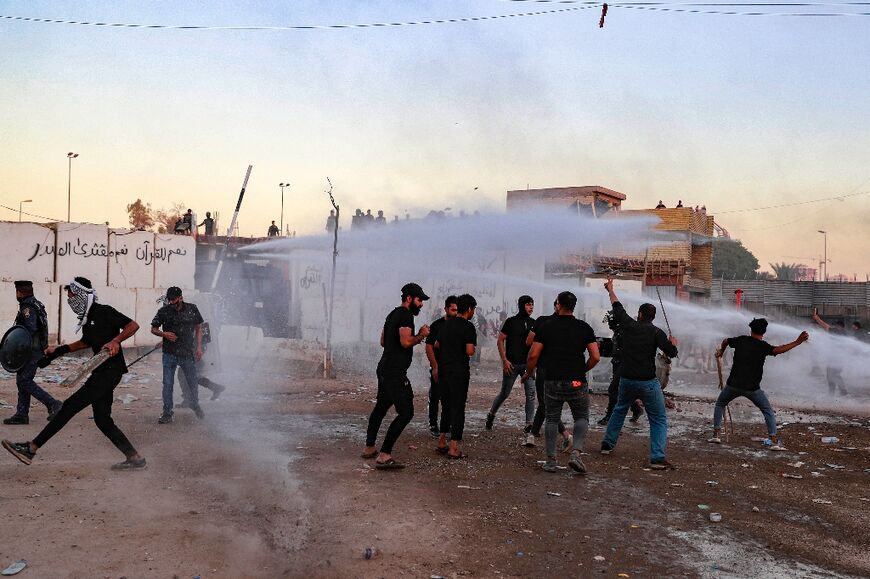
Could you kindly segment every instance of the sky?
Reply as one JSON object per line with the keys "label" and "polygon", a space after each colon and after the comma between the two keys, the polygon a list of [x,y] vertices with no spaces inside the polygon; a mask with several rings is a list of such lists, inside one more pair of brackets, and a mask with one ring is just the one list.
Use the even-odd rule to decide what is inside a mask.
{"label": "sky", "polygon": [[[65,221],[70,150],[78,153],[71,171],[71,220],[127,225],[125,206],[139,197],[155,209],[181,203],[198,213],[219,212],[221,229],[227,227],[248,165],[253,169],[239,219],[241,235],[264,235],[271,220],[281,221],[281,182],[285,182],[283,222],[298,235],[322,232],[329,208],[327,176],[347,220],[355,208],[418,217],[433,209],[504,211],[506,190],[543,187],[601,185],[627,194],[626,209],[649,208],[657,203],[701,205],[758,257],[764,270],[773,262],[816,262],[821,258],[826,230],[830,274],[870,275],[870,16],[807,17],[706,14],[644,10],[612,3],[603,29],[598,27],[599,5],[488,0],[277,2],[50,2],[0,1],[0,15],[73,21],[208,26],[291,26],[377,23],[491,16],[570,9],[566,12],[443,24],[297,30],[151,29],[0,20],[0,205],[0,219],[15,220],[20,200],[31,199],[23,211]],[[701,8],[743,12],[856,12],[860,8],[831,3],[815,7]]]}

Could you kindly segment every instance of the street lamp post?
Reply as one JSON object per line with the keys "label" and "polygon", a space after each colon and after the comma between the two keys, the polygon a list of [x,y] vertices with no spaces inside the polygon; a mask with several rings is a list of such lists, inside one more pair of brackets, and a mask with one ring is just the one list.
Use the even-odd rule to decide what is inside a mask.
{"label": "street lamp post", "polygon": [[824,272],[823,281],[827,281],[828,278],[827,273],[827,252],[826,247],[827,235],[827,231],[823,230],[816,230],[820,233],[823,234],[824,238],[824,258],[823,256]]}
{"label": "street lamp post", "polygon": [[74,152],[70,152],[67,154],[68,160],[68,216],[67,221],[70,222],[71,195],[71,165],[72,159],[76,158],[80,155]]}
{"label": "street lamp post", "polygon": [[279,183],[279,187],[281,188],[281,210],[280,219],[281,235],[285,234],[284,233],[283,220],[284,198],[284,188],[290,186],[290,183]]}
{"label": "street lamp post", "polygon": [[23,203],[28,203],[33,201],[31,200],[23,200],[19,202],[19,222],[23,221],[22,220],[22,207]]}

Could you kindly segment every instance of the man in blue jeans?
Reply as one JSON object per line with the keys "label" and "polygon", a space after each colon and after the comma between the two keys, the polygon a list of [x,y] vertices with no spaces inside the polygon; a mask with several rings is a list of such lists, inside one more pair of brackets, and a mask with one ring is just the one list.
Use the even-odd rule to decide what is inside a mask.
{"label": "man in blue jeans", "polygon": [[716,357],[721,357],[728,346],[735,349],[733,364],[726,384],[717,399],[714,410],[714,434],[707,442],[721,444],[721,427],[724,410],[733,399],[742,396],[747,398],[761,410],[767,427],[769,438],[765,442],[769,449],[775,451],[782,451],[786,450],[778,438],[774,411],[764,391],[760,389],[764,363],[767,356],[775,356],[789,351],[807,340],[809,336],[807,332],[801,332],[797,339],[790,343],[775,347],[763,340],[768,324],[765,318],[757,318],[750,322],[751,335],[725,339],[716,353]]}
{"label": "man in blue jeans", "polygon": [[163,424],[171,423],[173,415],[173,391],[176,368],[180,367],[189,386],[185,397],[188,407],[192,409],[199,419],[205,418],[199,403],[198,395],[196,362],[200,360],[203,354],[202,341],[202,327],[203,319],[196,305],[184,302],[181,288],[173,286],[168,289],[166,295],[167,304],[159,309],[151,324],[151,333],[163,339],[163,411],[157,422]]}
{"label": "man in blue jeans", "polygon": [[[493,401],[486,419],[486,430],[492,429],[496,413],[509,396],[518,377],[522,376],[526,368],[526,364],[529,348],[526,344],[526,339],[533,326],[535,320],[531,316],[534,310],[534,301],[529,295],[523,295],[518,300],[518,313],[506,319],[499,333],[497,344],[503,367],[502,388]],[[535,401],[536,395],[535,384],[531,378],[526,378],[522,383],[525,395],[525,422],[526,444],[534,445],[534,436],[530,432],[535,413]]]}
{"label": "man in blue jeans", "polygon": [[601,454],[610,454],[615,447],[629,408],[635,400],[640,399],[645,407],[650,426],[650,468],[658,470],[674,468],[667,460],[665,454],[668,426],[664,398],[660,383],[656,377],[655,356],[658,349],[671,358],[677,357],[676,338],[667,335],[659,328],[652,324],[657,311],[653,304],[645,303],[640,306],[637,321],[629,316],[615,294],[612,279],[608,277],[605,287],[608,292],[614,316],[623,336],[621,373],[617,403],[608,422],[607,429],[601,445]]}

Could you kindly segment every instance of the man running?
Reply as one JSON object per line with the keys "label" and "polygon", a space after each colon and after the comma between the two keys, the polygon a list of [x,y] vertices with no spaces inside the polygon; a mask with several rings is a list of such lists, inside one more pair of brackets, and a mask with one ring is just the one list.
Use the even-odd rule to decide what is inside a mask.
{"label": "man running", "polygon": [[627,313],[614,292],[612,279],[608,277],[605,287],[609,295],[616,321],[623,334],[621,373],[617,403],[609,420],[606,432],[601,444],[601,454],[611,454],[615,447],[631,403],[638,399],[642,400],[650,426],[650,468],[658,470],[674,468],[665,458],[668,424],[665,408],[665,402],[660,383],[656,377],[655,359],[658,348],[671,358],[677,357],[676,338],[667,335],[652,323],[656,315],[656,307],[646,302],[639,307],[637,320],[632,319]]}
{"label": "man running", "polygon": [[[392,310],[386,318],[380,339],[381,346],[384,350],[377,367],[378,389],[375,407],[369,417],[366,438],[366,445],[362,454],[363,458],[376,458],[376,468],[384,470],[404,468],[404,464],[397,462],[392,456],[393,446],[404,429],[413,417],[413,391],[407,376],[407,371],[412,361],[412,349],[429,335],[429,325],[423,325],[418,334],[414,335],[414,317],[420,313],[424,301],[430,299],[417,283],[407,283],[401,290],[401,305]],[[375,448],[376,439],[382,422],[391,406],[396,407],[396,416],[391,423],[386,433],[379,452]]]}
{"label": "man running", "polygon": [[433,346],[446,319],[457,316],[457,296],[451,295],[446,298],[444,304],[444,316],[437,319],[430,326],[429,334],[426,339],[425,352],[430,365],[430,387],[428,395],[428,414],[430,433],[437,438],[440,434],[438,423],[438,410],[441,397],[439,386],[439,366],[438,353]]}
{"label": "man running", "polygon": [[[466,404],[470,379],[469,360],[475,353],[477,335],[475,327],[469,320],[475,315],[476,301],[470,294],[462,294],[457,299],[458,315],[446,320],[434,346],[440,353],[439,374],[442,408],[440,427],[440,433],[437,450],[451,459],[462,459],[467,457],[458,447],[463,437]],[[446,439],[449,432],[450,443],[448,448]]]}
{"label": "man running", "polygon": [[44,305],[35,298],[32,281],[14,281],[16,298],[18,302],[18,313],[15,319],[15,325],[24,326],[31,334],[31,352],[29,360],[16,373],[16,384],[18,392],[16,411],[14,415],[3,420],[4,425],[28,425],[31,400],[32,396],[46,406],[49,421],[60,411],[61,403],[34,382],[38,360],[43,357],[43,352],[48,346],[48,320]]}
{"label": "man running", "polygon": [[203,319],[196,305],[184,302],[182,291],[179,287],[174,286],[167,289],[166,296],[168,303],[159,309],[151,323],[151,333],[162,338],[163,362],[163,411],[157,422],[164,425],[173,421],[173,394],[176,369],[180,367],[185,376],[187,385],[193,385],[186,390],[184,398],[187,402],[187,407],[191,408],[199,419],[205,418],[199,403],[198,394],[198,382],[196,364],[203,356],[202,338],[202,327]]}
{"label": "man running", "polygon": [[[586,322],[573,317],[577,299],[573,293],[565,291],[558,294],[556,302],[557,313],[536,334],[529,354],[527,367],[522,377],[527,380],[540,359],[544,358],[547,371],[544,387],[546,404],[545,446],[547,458],[542,468],[548,472],[557,472],[556,451],[556,433],[563,406],[567,402],[573,417],[573,447],[568,467],[581,474],[587,473],[581,457],[589,420],[589,391],[586,375],[600,360],[599,348],[592,328]],[[584,351],[590,355],[587,361]]]}
{"label": "man running", "polygon": [[[531,316],[534,309],[534,301],[529,295],[523,295],[518,300],[518,313],[506,319],[502,326],[497,339],[497,346],[502,362],[503,375],[501,389],[493,401],[486,419],[486,429],[491,429],[497,412],[503,403],[507,400],[518,377],[524,374],[528,355],[530,348],[526,345],[526,341],[535,321]],[[535,387],[531,378],[527,377],[522,382],[525,394],[525,424],[526,442],[534,443],[534,436],[530,433],[535,413]]]}
{"label": "man running", "polygon": [[94,422],[100,430],[125,456],[125,460],[112,466],[112,470],[128,470],[144,468],[146,463],[112,419],[111,410],[115,389],[127,371],[121,343],[140,329],[137,323],[110,306],[97,303],[97,297],[89,280],[82,277],[77,277],[66,287],[69,305],[79,319],[76,332],[82,331],[82,338],[75,342],[46,349],[45,356],[39,362],[40,367],[45,367],[53,360],[63,355],[90,347],[94,354],[106,349],[111,356],[95,369],[81,387],[64,401],[58,413],[32,441],[15,443],[3,439],[2,446],[23,463],[29,465],[41,447],[68,423],[70,419],[87,406],[92,405]]}
{"label": "man running", "polygon": [[809,336],[807,332],[801,332],[797,339],[787,344],[774,347],[762,339],[769,323],[763,317],[750,321],[751,335],[724,339],[720,347],[716,352],[716,357],[721,357],[728,346],[734,348],[733,362],[726,385],[720,393],[716,401],[714,411],[714,434],[707,442],[721,444],[721,427],[723,415],[726,407],[733,399],[742,396],[750,400],[763,414],[769,437],[764,444],[774,451],[782,451],[786,450],[778,438],[774,411],[764,391],[760,388],[766,356],[775,356],[789,351],[807,340]]}

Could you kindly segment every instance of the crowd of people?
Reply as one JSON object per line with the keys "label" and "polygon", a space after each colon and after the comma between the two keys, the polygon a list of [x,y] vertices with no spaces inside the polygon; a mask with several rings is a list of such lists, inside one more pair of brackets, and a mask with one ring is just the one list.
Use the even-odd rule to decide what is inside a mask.
{"label": "crowd of people", "polygon": [[[394,445],[414,415],[412,387],[407,374],[414,346],[424,343],[430,368],[428,420],[432,436],[438,438],[435,451],[453,460],[468,458],[462,447],[470,379],[469,360],[477,349],[477,332],[470,320],[475,316],[476,300],[469,294],[446,297],[443,316],[415,331],[415,319],[429,297],[417,283],[407,283],[401,290],[401,303],[386,316],[380,339],[383,352],[376,369],[378,385],[376,404],[369,417],[362,458],[374,459],[377,470],[401,469],[406,466],[393,456]],[[568,467],[580,475],[588,470],[582,459],[590,414],[588,374],[601,360],[600,341],[588,324],[574,315],[577,297],[566,290],[555,298],[552,314],[533,318],[535,302],[528,294],[518,297],[518,313],[504,320],[496,343],[502,363],[502,385],[487,413],[484,429],[492,430],[498,412],[519,378],[525,395],[524,446],[534,447],[543,424],[545,459],[541,467],[548,472],[558,472],[557,449],[569,454]],[[677,339],[654,325],[657,311],[652,303],[641,304],[635,317],[629,315],[615,293],[611,278],[604,283],[611,305],[608,320],[614,335],[605,355],[612,358],[613,374],[606,413],[599,424],[607,427],[600,448],[601,455],[613,454],[629,410],[634,422],[645,412],[649,422],[650,441],[649,466],[656,471],[674,468],[666,456],[669,405],[662,392],[667,380],[667,362],[678,356]],[[765,358],[790,351],[808,339],[807,331],[788,344],[774,346],[763,340],[768,321],[760,317],[749,324],[750,334],[724,339],[714,355],[721,357],[728,347],[735,351],[730,375],[714,406],[712,443],[721,443],[722,412],[733,399],[745,396],[761,410],[769,432],[765,444],[770,450],[785,450],[777,432],[773,409],[761,386]],[[382,423],[393,406],[395,413],[379,448],[376,444]],[[567,403],[574,424],[570,430],[562,423],[562,410]]]}

